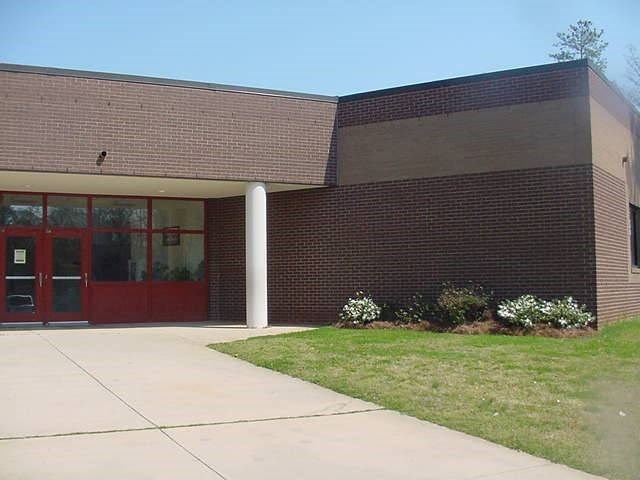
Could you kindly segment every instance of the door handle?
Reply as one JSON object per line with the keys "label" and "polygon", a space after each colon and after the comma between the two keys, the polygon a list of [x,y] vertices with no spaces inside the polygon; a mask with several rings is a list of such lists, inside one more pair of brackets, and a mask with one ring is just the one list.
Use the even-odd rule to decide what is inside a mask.
{"label": "door handle", "polygon": [[88,275],[85,271],[84,276],[85,288],[89,287],[88,286]]}
{"label": "door handle", "polygon": [[41,272],[38,274],[39,278],[39,283],[40,289],[43,285],[43,280],[42,276],[43,274]]}

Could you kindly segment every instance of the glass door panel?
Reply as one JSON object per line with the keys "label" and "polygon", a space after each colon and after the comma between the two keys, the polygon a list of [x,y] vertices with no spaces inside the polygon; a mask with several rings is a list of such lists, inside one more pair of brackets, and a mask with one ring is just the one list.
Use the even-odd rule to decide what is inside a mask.
{"label": "glass door panel", "polygon": [[41,300],[42,273],[39,267],[38,256],[39,252],[39,236],[34,234],[14,234],[10,233],[5,236],[4,251],[4,303],[4,311],[0,318],[4,321],[39,321],[38,315],[39,311],[38,304]]}
{"label": "glass door panel", "polygon": [[81,282],[82,278],[81,259],[81,239],[76,237],[54,237],[52,240],[52,261],[53,265],[51,278],[52,284],[52,312],[81,312],[82,308],[81,293]]}

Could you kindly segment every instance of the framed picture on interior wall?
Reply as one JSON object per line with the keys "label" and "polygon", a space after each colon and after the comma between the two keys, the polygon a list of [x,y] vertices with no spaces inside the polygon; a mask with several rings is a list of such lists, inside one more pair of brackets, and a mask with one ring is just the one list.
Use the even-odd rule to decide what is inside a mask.
{"label": "framed picture on interior wall", "polygon": [[162,235],[162,242],[163,246],[176,246],[180,245],[180,233],[176,231],[165,231]]}

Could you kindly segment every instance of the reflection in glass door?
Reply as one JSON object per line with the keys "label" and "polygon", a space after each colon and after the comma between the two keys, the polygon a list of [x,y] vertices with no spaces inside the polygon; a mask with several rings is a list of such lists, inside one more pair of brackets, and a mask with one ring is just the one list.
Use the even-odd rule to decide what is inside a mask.
{"label": "reflection in glass door", "polygon": [[47,293],[47,321],[74,320],[84,320],[83,307],[85,303],[84,298],[87,287],[86,271],[83,267],[83,246],[82,237],[78,234],[53,234],[48,237],[47,253],[46,257],[49,267],[45,277],[45,282]]}
{"label": "reflection in glass door", "polygon": [[22,234],[10,234],[5,237],[4,252],[4,311],[0,318],[5,321],[39,321],[38,315],[40,311],[38,304],[41,300],[40,295],[43,279],[39,263],[39,241],[40,236],[36,234],[26,233]]}

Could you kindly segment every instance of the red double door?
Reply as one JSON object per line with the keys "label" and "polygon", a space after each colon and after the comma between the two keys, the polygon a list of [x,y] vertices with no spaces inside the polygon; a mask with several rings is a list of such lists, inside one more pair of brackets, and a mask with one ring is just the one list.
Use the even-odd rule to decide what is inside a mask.
{"label": "red double door", "polygon": [[0,256],[2,263],[0,270],[0,322],[34,322],[73,321],[88,320],[89,260],[86,231],[14,230],[6,229],[0,236]]}

